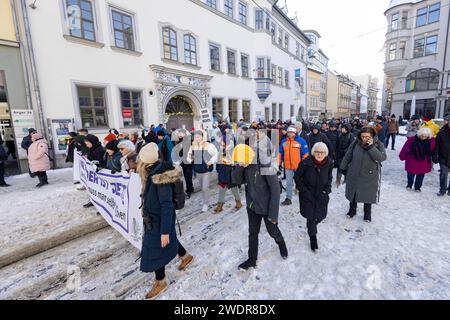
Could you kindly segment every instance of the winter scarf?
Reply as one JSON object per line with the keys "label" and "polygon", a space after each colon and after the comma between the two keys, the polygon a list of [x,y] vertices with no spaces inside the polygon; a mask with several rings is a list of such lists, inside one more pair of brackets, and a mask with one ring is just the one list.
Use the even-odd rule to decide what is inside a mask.
{"label": "winter scarf", "polygon": [[328,158],[323,159],[325,160],[320,161],[316,160],[313,156],[313,161],[315,165],[319,168],[322,168],[326,166],[328,162]]}
{"label": "winter scarf", "polygon": [[432,156],[431,151],[431,140],[429,139],[423,140],[416,136],[412,145],[411,150],[412,153],[416,159],[417,160],[423,160],[428,159]]}

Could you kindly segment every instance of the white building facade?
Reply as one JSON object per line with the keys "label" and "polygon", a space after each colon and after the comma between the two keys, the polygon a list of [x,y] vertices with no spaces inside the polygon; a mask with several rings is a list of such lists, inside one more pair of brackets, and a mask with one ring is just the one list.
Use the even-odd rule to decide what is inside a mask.
{"label": "white building facade", "polygon": [[386,38],[385,80],[383,94],[383,112],[400,115],[407,119],[415,114],[432,118],[441,118],[445,115],[450,113],[450,50],[449,46],[450,22],[450,0],[392,0],[385,14],[388,24],[388,30]]}
{"label": "white building facade", "polygon": [[35,10],[28,6],[34,1],[17,0],[17,13],[25,47],[29,47],[30,70],[36,68],[35,74],[33,106],[41,106],[41,112],[37,111],[45,119],[74,119],[76,128],[86,128],[95,134],[104,135],[110,127],[126,132],[154,124],[165,123],[169,128],[210,126],[213,121],[226,120],[230,122],[279,119],[286,120],[305,113],[306,97],[304,85],[306,74],[306,49],[309,45],[308,37],[270,0],[249,1],[239,0],[110,0],[62,0],[37,2]]}
{"label": "white building facade", "polygon": [[327,98],[328,76],[328,68],[329,58],[325,54],[320,47],[320,43],[321,35],[315,30],[306,30],[303,32],[307,35],[311,42],[311,44],[308,49],[308,64],[312,65],[314,69],[319,70],[321,74],[320,85],[320,111],[322,114],[330,116],[331,114],[331,110],[327,110]]}

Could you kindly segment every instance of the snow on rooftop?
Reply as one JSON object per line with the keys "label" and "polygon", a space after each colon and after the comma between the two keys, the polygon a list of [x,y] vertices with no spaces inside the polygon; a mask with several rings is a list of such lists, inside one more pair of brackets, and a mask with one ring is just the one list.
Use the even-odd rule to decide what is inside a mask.
{"label": "snow on rooftop", "polygon": [[399,5],[411,3],[416,3],[421,1],[423,0],[391,0],[389,6],[387,10],[388,10]]}

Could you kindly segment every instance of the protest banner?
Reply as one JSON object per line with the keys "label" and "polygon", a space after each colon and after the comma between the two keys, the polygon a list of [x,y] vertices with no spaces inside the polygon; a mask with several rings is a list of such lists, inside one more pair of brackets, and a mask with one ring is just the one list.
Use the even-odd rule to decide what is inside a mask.
{"label": "protest banner", "polygon": [[141,205],[141,184],[140,177],[136,174],[130,174],[124,173],[112,174],[111,171],[104,169],[98,172],[96,171],[96,167],[78,153],[76,151],[75,156],[74,167],[78,165],[78,168],[74,168],[74,181],[78,180],[85,186],[89,193],[90,200],[105,220],[114,228],[118,231],[135,247],[140,251],[142,247],[143,221],[140,207]]}

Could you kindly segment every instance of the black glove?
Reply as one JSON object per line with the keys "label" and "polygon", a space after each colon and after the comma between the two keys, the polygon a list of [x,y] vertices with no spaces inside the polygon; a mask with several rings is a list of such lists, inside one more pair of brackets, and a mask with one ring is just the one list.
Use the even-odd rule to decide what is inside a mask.
{"label": "black glove", "polygon": [[96,167],[96,171],[97,173],[101,171],[103,168],[99,167]]}
{"label": "black glove", "polygon": [[347,174],[347,170],[341,170],[342,175],[346,176]]}
{"label": "black glove", "polygon": [[117,171],[113,169],[112,171],[111,169],[111,174],[113,174],[113,175],[117,173]]}

